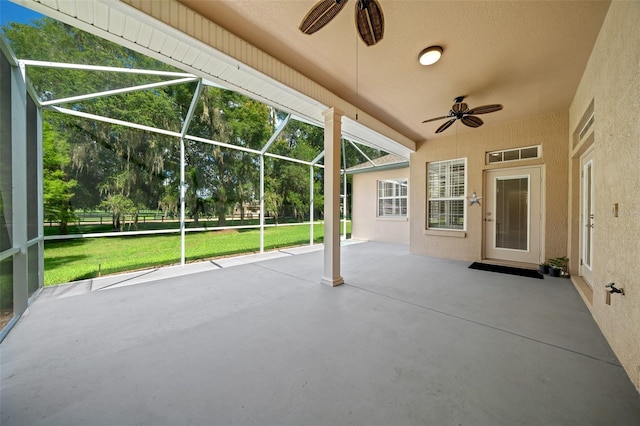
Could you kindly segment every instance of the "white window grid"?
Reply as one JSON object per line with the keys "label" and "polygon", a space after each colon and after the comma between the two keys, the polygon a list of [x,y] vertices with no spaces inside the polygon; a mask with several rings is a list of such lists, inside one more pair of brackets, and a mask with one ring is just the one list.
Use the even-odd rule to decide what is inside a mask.
{"label": "white window grid", "polygon": [[541,158],[541,145],[530,146],[519,148],[488,152],[486,154],[486,164],[490,164],[523,160]]}
{"label": "white window grid", "polygon": [[393,179],[389,180],[378,180],[378,217],[406,217],[408,213],[408,179]]}
{"label": "white window grid", "polygon": [[465,201],[466,185],[466,159],[461,159],[429,163],[427,177],[428,204],[427,209],[427,228],[459,230],[464,230],[466,223],[466,205]]}

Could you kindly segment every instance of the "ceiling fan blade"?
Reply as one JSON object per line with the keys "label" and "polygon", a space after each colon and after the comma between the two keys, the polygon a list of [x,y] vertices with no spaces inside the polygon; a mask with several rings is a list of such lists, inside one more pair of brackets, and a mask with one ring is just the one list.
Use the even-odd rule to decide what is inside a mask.
{"label": "ceiling fan blade", "polygon": [[493,104],[489,105],[486,105],[473,108],[468,111],[468,114],[483,114],[495,112],[503,109],[503,106],[500,104]]}
{"label": "ceiling fan blade", "polygon": [[462,123],[469,127],[476,128],[481,126],[485,123],[482,122],[484,121],[479,118],[472,115],[469,115],[462,117],[461,122],[462,120]]}
{"label": "ceiling fan blade", "polygon": [[451,117],[447,115],[448,116],[444,116],[432,118],[424,121],[421,123],[426,123],[439,120],[446,118],[447,118]]}
{"label": "ceiling fan blade", "polygon": [[452,107],[452,111],[455,113],[463,113],[467,111],[468,107],[468,106],[466,103],[462,102],[458,103],[455,103]]}
{"label": "ceiling fan blade", "polygon": [[359,0],[356,6],[355,17],[356,23],[360,37],[369,46],[374,45],[382,39],[384,34],[384,18],[382,10],[376,0]]}
{"label": "ceiling fan blade", "polygon": [[337,15],[347,2],[347,0],[321,0],[309,11],[302,21],[299,27],[300,31],[306,34],[312,34],[324,27],[326,25]]}
{"label": "ceiling fan blade", "polygon": [[450,120],[441,125],[436,131],[435,133],[440,133],[442,132],[451,126],[456,120],[456,118],[454,118]]}

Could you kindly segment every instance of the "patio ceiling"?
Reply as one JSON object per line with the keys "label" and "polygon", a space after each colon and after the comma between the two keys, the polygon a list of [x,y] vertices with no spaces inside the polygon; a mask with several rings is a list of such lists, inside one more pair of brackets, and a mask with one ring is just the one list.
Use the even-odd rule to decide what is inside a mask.
{"label": "patio ceiling", "polygon": [[[378,0],[385,17],[385,37],[376,45],[368,47],[358,39],[354,19],[355,0],[349,2],[333,21],[310,37],[297,30],[301,20],[317,0],[281,1],[220,1],[178,0],[183,4],[293,68],[413,140],[421,141],[449,134],[453,129],[438,135],[434,132],[443,121],[422,124],[425,119],[446,115],[455,96],[466,95],[469,107],[497,103],[504,104],[504,111],[481,116],[487,126],[518,120],[527,117],[568,110],[609,6],[609,1],[444,1]],[[444,47],[443,59],[432,67],[420,66],[416,58],[421,50],[432,45]],[[459,124],[458,132],[471,130]]]}

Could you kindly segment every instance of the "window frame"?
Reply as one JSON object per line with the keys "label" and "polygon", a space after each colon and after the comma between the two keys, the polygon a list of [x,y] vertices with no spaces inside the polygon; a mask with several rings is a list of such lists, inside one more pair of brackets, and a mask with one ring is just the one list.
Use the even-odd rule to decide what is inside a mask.
{"label": "window frame", "polygon": [[[391,179],[378,179],[376,182],[377,193],[376,191],[376,217],[384,219],[392,218],[407,218],[409,213],[409,199],[408,178],[395,178]],[[393,214],[384,214],[384,208],[381,209],[381,200],[392,200],[392,204]],[[381,195],[385,190],[380,186],[385,183],[393,183],[393,195],[389,196]],[[406,194],[402,196],[398,188],[402,187],[403,184],[406,188]],[[403,215],[401,203],[397,202],[401,200],[405,200],[405,211]]]}
{"label": "window frame", "polygon": [[[522,161],[530,160],[534,160],[542,158],[542,145],[530,145],[530,146],[511,148],[493,151],[486,152],[485,157],[485,165],[490,165]],[[536,149],[536,157],[528,157],[522,158],[522,152],[526,150]],[[506,154],[512,154],[517,152],[519,158],[513,158],[505,159]]]}
{"label": "window frame", "polygon": [[[467,219],[467,204],[466,200],[467,184],[467,158],[458,158],[454,159],[429,162],[426,165],[426,215],[425,213],[426,224],[425,229],[433,231],[466,231]],[[452,196],[448,196],[430,197],[430,189],[432,186],[430,168],[436,165],[441,165],[447,164],[451,167],[457,164],[461,164],[463,168],[462,190],[460,195]],[[452,201],[462,202],[462,226],[456,227],[450,223],[446,223],[445,226],[432,226],[430,222],[431,203],[439,202],[449,203]],[[452,187],[452,175],[451,168],[444,177],[444,181],[439,185],[444,185],[445,189],[450,191]],[[439,175],[442,182],[443,176]]]}

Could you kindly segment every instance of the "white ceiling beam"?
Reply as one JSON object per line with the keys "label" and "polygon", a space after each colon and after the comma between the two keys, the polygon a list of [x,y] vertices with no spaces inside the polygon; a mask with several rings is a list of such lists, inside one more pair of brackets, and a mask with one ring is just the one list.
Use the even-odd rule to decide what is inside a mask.
{"label": "white ceiling beam", "polygon": [[197,77],[190,77],[181,79],[159,82],[136,86],[117,89],[70,97],[45,101],[41,102],[41,106],[46,106],[50,105],[61,104],[96,98],[128,93],[141,90],[146,90],[154,88],[175,85],[192,82],[197,80]]}
{"label": "white ceiling beam", "polygon": [[191,104],[184,122],[181,133],[183,139],[187,132],[193,117],[197,105],[198,99],[199,99],[203,89],[203,82],[201,78],[198,82],[196,89],[192,98]]}
{"label": "white ceiling beam", "polygon": [[262,149],[261,151],[263,154],[266,153],[271,146],[284,129],[288,123],[291,117],[291,114],[288,114],[285,118],[276,129],[268,141]]}
{"label": "white ceiling beam", "polygon": [[311,161],[311,165],[315,166],[324,156],[325,155],[325,151],[324,150],[319,154]]}
{"label": "white ceiling beam", "polygon": [[155,128],[150,126],[142,125],[121,120],[114,119],[93,114],[63,108],[54,106],[48,106],[47,109],[69,115],[102,122],[136,129],[153,133],[156,133],[179,138],[181,135],[180,133],[168,130]]}
{"label": "white ceiling beam", "polygon": [[372,164],[373,167],[376,167],[376,165],[360,148],[352,141],[348,139],[346,140],[365,158],[368,162]]}
{"label": "white ceiling beam", "polygon": [[32,66],[52,68],[60,68],[91,71],[100,71],[122,73],[138,74],[159,76],[180,77],[184,77],[199,78],[195,75],[190,73],[152,70],[127,68],[104,66],[80,64],[63,63],[57,62],[23,59],[19,61],[23,63],[27,66]]}

